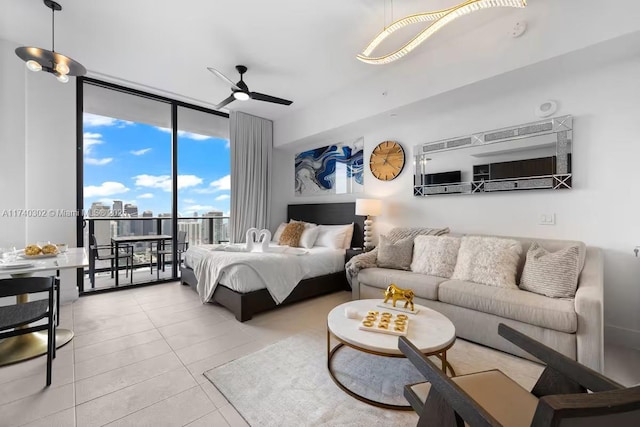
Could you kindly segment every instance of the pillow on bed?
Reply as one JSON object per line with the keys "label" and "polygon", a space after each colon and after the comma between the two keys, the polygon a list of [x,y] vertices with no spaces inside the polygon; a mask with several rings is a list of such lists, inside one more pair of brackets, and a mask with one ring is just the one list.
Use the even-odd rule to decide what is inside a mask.
{"label": "pillow on bed", "polygon": [[316,225],[307,226],[307,223],[302,234],[300,238],[299,246],[308,249],[312,248],[315,244],[320,231],[319,227]]}
{"label": "pillow on bed", "polygon": [[349,238],[348,242],[345,247],[345,241],[347,240],[349,233],[352,237],[353,231],[353,224],[348,224],[346,225],[318,225],[319,233],[315,245],[318,246],[327,247],[335,249],[346,249],[350,243],[351,239]]}
{"label": "pillow on bed", "polygon": [[287,224],[282,233],[278,242],[279,245],[284,245],[292,247],[299,247],[300,243],[300,239],[304,231],[305,227],[304,223],[298,222],[292,222]]}
{"label": "pillow on bed", "polygon": [[287,225],[287,223],[281,223],[276,230],[272,238],[272,241],[277,243],[280,240],[280,236],[282,235],[282,233]]}
{"label": "pillow on bed", "polygon": [[344,241],[343,248],[346,249],[351,247],[351,243],[353,236],[354,227],[354,223],[352,223],[348,225],[349,228]]}

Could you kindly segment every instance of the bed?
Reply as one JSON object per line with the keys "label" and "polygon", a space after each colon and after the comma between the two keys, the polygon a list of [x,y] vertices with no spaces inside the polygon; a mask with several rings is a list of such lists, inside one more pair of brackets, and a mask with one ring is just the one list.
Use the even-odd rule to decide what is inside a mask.
{"label": "bed", "polygon": [[[239,288],[247,291],[238,291],[221,283],[217,285],[210,301],[225,307],[233,313],[238,321],[243,322],[251,319],[255,314],[296,302],[337,291],[349,289],[344,270],[344,259],[342,259],[339,271],[303,279],[298,283],[290,294],[279,304],[275,302],[268,290],[252,282]],[[292,219],[326,225],[332,225],[354,223],[354,227],[351,247],[363,247],[363,237],[364,217],[355,215],[355,203],[330,203],[328,204],[303,204],[289,205],[287,211],[287,219]],[[191,267],[184,265],[181,269],[181,284],[190,286],[196,291],[198,283],[195,273]]]}

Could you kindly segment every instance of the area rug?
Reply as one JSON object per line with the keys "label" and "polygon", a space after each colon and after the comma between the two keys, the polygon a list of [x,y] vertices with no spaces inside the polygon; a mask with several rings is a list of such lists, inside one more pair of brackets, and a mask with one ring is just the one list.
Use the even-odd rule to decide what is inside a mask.
{"label": "area rug", "polygon": [[[374,407],[356,400],[338,388],[327,373],[326,334],[319,332],[308,332],[293,336],[256,352],[206,372],[205,376],[212,382],[251,426],[415,426],[418,418],[413,412],[388,410]],[[424,377],[404,358],[388,358],[366,354],[344,347],[333,358],[334,371],[341,382],[357,393],[379,401],[403,405],[408,404],[403,397],[403,385],[424,381]],[[458,339],[447,355],[458,375],[490,369],[499,368],[527,389],[531,389],[543,368],[538,364]]]}

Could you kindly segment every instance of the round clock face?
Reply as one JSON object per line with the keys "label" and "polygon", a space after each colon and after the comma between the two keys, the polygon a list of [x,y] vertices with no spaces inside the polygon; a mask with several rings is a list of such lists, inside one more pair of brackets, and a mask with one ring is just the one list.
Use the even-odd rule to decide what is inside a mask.
{"label": "round clock face", "polygon": [[393,141],[386,141],[377,145],[373,151],[370,158],[370,168],[373,175],[379,180],[388,181],[395,179],[401,172],[404,167],[405,159],[404,151],[401,145]]}

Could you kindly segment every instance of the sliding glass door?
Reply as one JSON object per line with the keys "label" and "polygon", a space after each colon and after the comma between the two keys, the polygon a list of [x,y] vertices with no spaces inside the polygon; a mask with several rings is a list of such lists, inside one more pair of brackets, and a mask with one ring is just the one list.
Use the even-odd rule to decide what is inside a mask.
{"label": "sliding glass door", "polygon": [[84,215],[78,222],[79,241],[86,249],[91,264],[81,279],[81,292],[109,289],[178,279],[181,255],[189,244],[218,242],[226,239],[226,226],[228,218],[229,179],[228,116],[223,114],[149,94],[90,79],[78,79],[78,117],[83,126],[78,126],[78,204]]}

